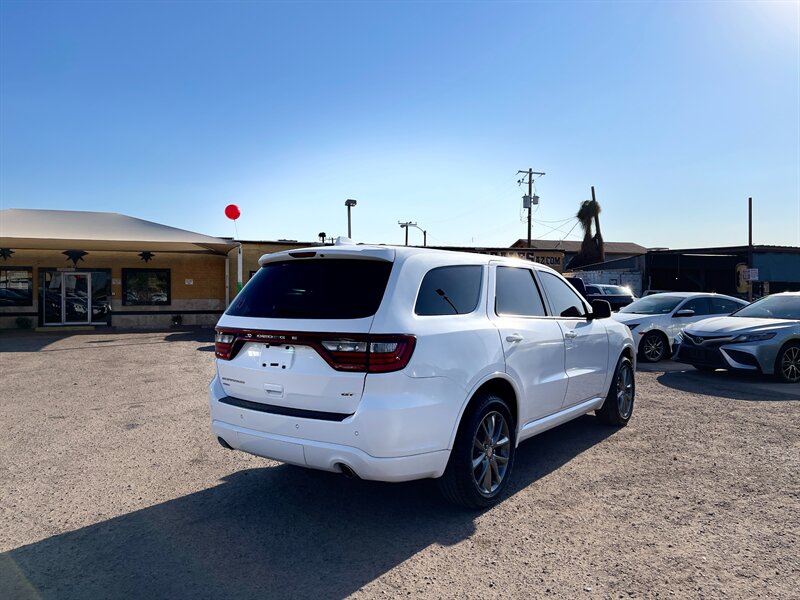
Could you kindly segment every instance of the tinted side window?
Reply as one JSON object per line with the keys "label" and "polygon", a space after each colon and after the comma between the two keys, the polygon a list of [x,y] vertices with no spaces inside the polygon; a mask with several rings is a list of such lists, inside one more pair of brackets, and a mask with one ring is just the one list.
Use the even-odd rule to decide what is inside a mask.
{"label": "tinted side window", "polygon": [[712,314],[729,314],[745,305],[723,298],[711,298],[711,306]]}
{"label": "tinted side window", "polygon": [[496,314],[501,315],[532,316],[545,316],[546,313],[542,299],[530,269],[510,267],[497,267],[496,274],[496,287],[495,310]]}
{"label": "tinted side window", "polygon": [[586,292],[589,294],[599,295],[603,295],[603,292],[598,287],[594,286],[586,286]]}
{"label": "tinted side window", "polygon": [[435,268],[428,272],[423,279],[417,299],[415,309],[416,315],[442,315],[465,314],[473,312],[477,306],[480,296],[482,276],[482,267],[478,265],[464,265]]}
{"label": "tinted side window", "polygon": [[712,314],[709,299],[701,297],[699,298],[694,298],[689,300],[680,307],[679,310],[693,310],[696,316]]}
{"label": "tinted side window", "polygon": [[540,279],[547,295],[555,315],[565,317],[582,317],[586,315],[586,308],[579,296],[564,282],[559,277],[547,272],[540,272]]}

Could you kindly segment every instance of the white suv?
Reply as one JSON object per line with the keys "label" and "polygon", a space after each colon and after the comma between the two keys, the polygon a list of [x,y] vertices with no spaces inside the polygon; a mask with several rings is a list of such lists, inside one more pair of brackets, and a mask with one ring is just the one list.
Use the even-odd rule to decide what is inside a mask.
{"label": "white suv", "polygon": [[344,244],[264,255],[260,260],[261,267],[231,304],[216,326],[216,375],[208,388],[213,430],[223,446],[288,463],[386,482],[438,477],[444,496],[467,507],[484,507],[496,502],[507,486],[518,442],[593,410],[604,423],[623,427],[631,417],[635,393],[633,340],[627,327],[610,319],[608,302],[595,301],[591,308],[567,282],[552,269],[526,261],[477,254],[397,247]]}

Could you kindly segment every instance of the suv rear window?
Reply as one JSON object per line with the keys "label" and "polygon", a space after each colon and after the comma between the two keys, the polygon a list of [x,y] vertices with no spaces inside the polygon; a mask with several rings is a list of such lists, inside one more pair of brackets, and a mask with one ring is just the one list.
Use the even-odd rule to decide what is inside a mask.
{"label": "suv rear window", "polygon": [[473,312],[477,306],[480,295],[482,275],[482,267],[478,265],[460,265],[435,268],[428,272],[423,279],[415,307],[415,314],[423,316],[465,314]]}
{"label": "suv rear window", "polygon": [[259,270],[237,296],[225,313],[232,316],[267,318],[324,319],[355,319],[373,316],[380,305],[393,264],[386,261],[355,259],[297,259],[268,263]]}

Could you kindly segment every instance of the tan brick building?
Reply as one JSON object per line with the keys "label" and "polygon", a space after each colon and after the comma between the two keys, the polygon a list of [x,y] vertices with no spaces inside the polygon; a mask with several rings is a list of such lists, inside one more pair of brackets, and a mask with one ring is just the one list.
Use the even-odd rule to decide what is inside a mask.
{"label": "tan brick building", "polygon": [[238,245],[233,242],[114,213],[44,210],[11,209],[0,211],[0,329],[30,324],[38,327],[108,325],[123,327],[166,327],[173,324],[196,325],[213,325],[236,290],[226,285],[226,271],[232,271],[228,253]]}

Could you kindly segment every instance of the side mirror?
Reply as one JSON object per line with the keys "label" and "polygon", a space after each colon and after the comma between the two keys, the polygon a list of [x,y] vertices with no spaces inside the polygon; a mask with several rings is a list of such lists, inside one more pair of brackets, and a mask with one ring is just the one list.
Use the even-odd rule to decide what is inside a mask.
{"label": "side mirror", "polygon": [[673,316],[676,317],[691,317],[695,315],[695,311],[691,309],[683,309],[676,311]]}
{"label": "side mirror", "polygon": [[591,301],[592,310],[593,312],[588,316],[593,319],[598,319],[609,318],[611,315],[611,307],[610,303],[606,300],[596,299]]}

